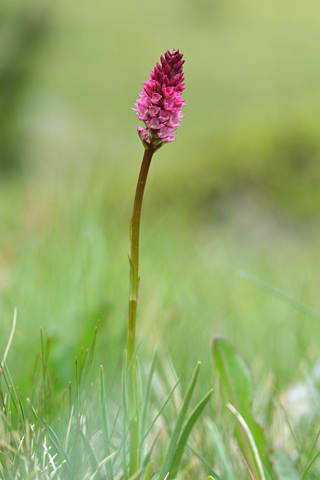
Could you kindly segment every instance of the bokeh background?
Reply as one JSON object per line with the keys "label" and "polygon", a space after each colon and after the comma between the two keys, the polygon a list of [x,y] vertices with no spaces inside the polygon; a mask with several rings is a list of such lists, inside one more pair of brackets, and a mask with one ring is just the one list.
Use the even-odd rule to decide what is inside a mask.
{"label": "bokeh background", "polygon": [[8,360],[15,383],[27,392],[37,351],[40,347],[40,325],[44,336],[52,338],[50,367],[63,389],[74,375],[74,357],[91,344],[97,320],[101,320],[95,356],[97,363],[104,363],[111,376],[117,370],[126,341],[128,278],[129,227],[134,193],[143,150],[136,133],[137,117],[130,110],[157,60],[168,49],[179,49],[185,55],[185,114],[175,143],[163,147],[154,158],[146,191],[142,217],[141,278],[138,330],[142,357],[150,358],[156,342],[164,357],[170,357],[177,372],[191,371],[199,358],[204,363],[203,379],[211,376],[210,343],[215,334],[227,335],[247,357],[258,380],[272,374],[281,388],[297,380],[319,355],[320,324],[243,279],[238,273],[242,268],[314,309],[319,309],[320,258],[319,239],[320,121],[319,1],[268,0],[263,2],[220,0],[109,1],[103,0],[69,2],[58,0],[54,2],[5,0],[0,6],[0,339],[3,352],[11,328],[14,306],[18,309],[17,325]]}

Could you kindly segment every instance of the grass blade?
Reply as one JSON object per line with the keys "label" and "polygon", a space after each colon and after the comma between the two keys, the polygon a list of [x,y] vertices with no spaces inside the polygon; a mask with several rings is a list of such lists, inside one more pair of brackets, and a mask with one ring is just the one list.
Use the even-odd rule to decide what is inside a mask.
{"label": "grass blade", "polygon": [[[213,469],[208,463],[202,456],[199,452],[195,451],[191,446],[187,445],[188,449],[196,456],[205,467],[208,471],[210,475],[215,475],[213,476],[217,479],[215,480],[223,480],[222,477],[213,470]],[[207,478],[214,478],[211,476]]]}
{"label": "grass blade", "polygon": [[[245,421],[253,437],[259,453],[259,458],[262,459],[264,470],[269,478],[273,478],[271,463],[269,457],[269,450],[264,431],[260,424],[256,421],[252,414],[251,408],[254,391],[254,384],[251,371],[245,359],[237,350],[231,342],[222,336],[217,336],[214,340],[212,348],[215,365],[220,375],[223,384],[226,388],[230,402]],[[235,436],[250,470],[255,478],[259,477],[259,469],[255,462],[256,457],[253,453],[245,431],[240,421],[235,427]]]}
{"label": "grass blade", "polygon": [[[108,430],[106,410],[105,386],[104,381],[104,372],[103,367],[104,366],[100,365],[100,408],[102,424],[103,437],[104,445],[105,457],[109,457],[111,452],[110,451],[110,443]],[[107,468],[108,476],[110,480],[113,480],[113,474],[112,463],[108,461]]]}
{"label": "grass blade", "polygon": [[141,417],[140,426],[140,437],[142,440],[140,443],[140,465],[144,464],[143,463],[144,447],[146,425],[149,407],[151,392],[152,381],[155,370],[157,359],[157,349],[156,347],[148,378],[147,385]]}
{"label": "grass blade", "polygon": [[0,378],[3,371],[4,363],[5,365],[6,360],[12,341],[13,338],[16,325],[17,311],[16,307],[14,310],[13,323],[12,327],[7,344],[3,357],[2,361],[0,365]]}
{"label": "grass blade", "polygon": [[203,398],[194,409],[191,414],[181,434],[171,463],[169,469],[169,475],[168,479],[173,478],[177,473],[179,469],[184,451],[190,434],[194,426],[198,419],[211,397],[213,390],[211,389]]}
{"label": "grass blade", "polygon": [[302,480],[304,477],[301,478],[300,474],[296,470],[290,457],[282,450],[278,449],[273,453],[272,458],[275,468],[275,470],[278,476],[279,480]]}
{"label": "grass blade", "polygon": [[241,270],[239,273],[240,276],[266,291],[275,297],[294,308],[299,311],[309,316],[318,321],[320,321],[320,312],[317,311],[311,308],[295,299],[264,281],[245,271],[246,270]]}
{"label": "grass blade", "polygon": [[182,428],[187,412],[191,397],[195,387],[201,364],[199,361],[195,370],[192,378],[187,390],[177,421],[173,432],[171,437],[163,465],[159,476],[166,476],[172,463],[173,457]]}
{"label": "grass blade", "polygon": [[101,470],[101,465],[99,465],[99,463],[95,453],[90,443],[90,442],[82,430],[80,428],[80,433],[85,451],[93,473],[94,474],[97,472],[101,473],[100,468]]}
{"label": "grass blade", "polygon": [[[96,471],[93,474],[90,478],[90,480],[93,480],[100,471],[101,468],[104,464],[109,463],[110,463],[112,459],[116,454],[116,452],[114,452],[107,457],[98,463]],[[104,476],[103,479],[105,478]]]}
{"label": "grass blade", "polygon": [[173,388],[171,390],[167,398],[155,417],[150,426],[146,432],[141,442],[143,442],[146,438],[152,429],[157,420],[161,415],[164,409],[168,403],[172,396],[176,388],[179,384],[181,380],[181,378],[177,380],[177,381]]}
{"label": "grass blade", "polygon": [[231,412],[235,415],[246,435],[249,443],[253,452],[253,453],[256,463],[258,469],[259,477],[262,480],[266,480],[266,479],[262,463],[256,444],[253,436],[247,424],[244,419],[241,415],[231,404],[227,404],[227,406]]}
{"label": "grass blade", "polygon": [[303,480],[307,477],[306,476],[314,462],[317,460],[320,455],[320,451],[318,451],[309,461],[305,468],[305,469],[301,478],[301,480]]}
{"label": "grass blade", "polygon": [[144,480],[149,480],[151,472],[152,465],[152,461],[151,461],[148,466],[144,477]]}
{"label": "grass blade", "polygon": [[212,421],[208,421],[207,426],[214,443],[214,447],[219,458],[224,472],[224,477],[228,480],[234,480],[235,478],[234,474],[232,470],[232,466],[224,445],[223,441],[219,432],[216,426]]}
{"label": "grass blade", "polygon": [[38,414],[34,408],[31,404],[29,399],[28,398],[26,399],[36,419],[41,421],[42,424],[45,429],[51,443],[56,451],[57,452],[63,457],[69,470],[71,470],[70,465],[70,460],[68,455],[66,451],[61,444],[56,434],[50,425],[48,425],[46,421],[44,419],[40,419]]}
{"label": "grass blade", "polygon": [[126,441],[128,429],[128,407],[127,376],[127,353],[125,350],[124,355],[122,371],[122,393],[123,415],[123,441],[122,450],[123,454],[122,456],[123,476],[123,480],[128,480],[127,459],[127,452],[126,447],[127,443]]}

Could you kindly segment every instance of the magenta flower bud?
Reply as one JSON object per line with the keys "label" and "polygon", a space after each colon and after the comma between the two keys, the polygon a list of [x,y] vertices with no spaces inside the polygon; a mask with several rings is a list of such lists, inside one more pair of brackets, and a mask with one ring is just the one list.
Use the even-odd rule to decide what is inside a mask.
{"label": "magenta flower bud", "polygon": [[138,134],[146,149],[158,150],[163,144],[174,141],[176,135],[175,131],[179,127],[181,118],[185,117],[181,113],[182,106],[185,104],[181,94],[185,87],[183,82],[184,80],[182,68],[184,61],[182,59],[183,55],[178,50],[168,51],[161,58],[161,64],[157,62],[156,67],[151,71],[149,80],[143,84],[143,90],[138,99],[133,110],[135,110],[139,120],[145,123],[146,128],[138,127]]}

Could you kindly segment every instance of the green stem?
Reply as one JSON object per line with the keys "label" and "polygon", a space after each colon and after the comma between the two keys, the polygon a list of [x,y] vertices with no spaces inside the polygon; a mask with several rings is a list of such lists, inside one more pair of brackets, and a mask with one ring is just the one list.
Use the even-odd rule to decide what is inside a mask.
{"label": "green stem", "polygon": [[130,227],[130,241],[131,245],[130,268],[130,286],[129,311],[127,337],[128,366],[129,366],[135,351],[136,337],[136,316],[138,299],[139,283],[139,247],[140,227],[141,207],[148,173],[154,150],[150,148],[145,150],[138,180],[134,202],[133,211]]}
{"label": "green stem", "polygon": [[129,307],[127,339],[127,350],[128,354],[127,361],[127,365],[129,372],[129,410],[130,432],[130,467],[129,469],[130,477],[137,473],[139,467],[138,456],[139,450],[139,405],[136,364],[131,364],[135,352],[136,344],[136,317],[138,300],[139,284],[139,248],[140,226],[141,211],[144,192],[151,160],[154,152],[153,147],[145,150],[137,185],[130,228],[130,242],[131,246],[130,265],[130,284]]}

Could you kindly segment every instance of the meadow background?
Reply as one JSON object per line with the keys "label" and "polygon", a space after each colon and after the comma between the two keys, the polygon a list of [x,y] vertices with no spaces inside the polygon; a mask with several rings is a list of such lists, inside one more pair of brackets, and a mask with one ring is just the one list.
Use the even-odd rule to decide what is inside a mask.
{"label": "meadow background", "polygon": [[14,306],[18,311],[16,331],[7,362],[23,397],[28,395],[36,354],[40,349],[40,325],[45,338],[51,336],[50,369],[62,391],[74,376],[74,357],[91,344],[95,326],[100,321],[95,361],[104,364],[110,383],[115,380],[126,341],[127,303],[129,284],[129,228],[133,199],[143,148],[136,133],[137,117],[130,110],[157,60],[168,49],[180,49],[185,59],[185,114],[175,143],[161,149],[153,159],[142,212],[141,279],[138,320],[138,339],[143,339],[140,356],[149,361],[156,343],[164,359],[170,357],[178,374],[185,372],[188,379],[198,359],[203,363],[199,389],[204,393],[213,381],[210,347],[214,334],[225,334],[248,359],[258,383],[264,385],[271,374],[280,392],[299,381],[319,356],[320,324],[240,277],[239,270],[245,270],[309,306],[320,311],[319,287],[320,121],[319,2],[231,0],[95,1],[22,2],[5,0],[0,7],[0,342],[3,351],[11,328]]}

